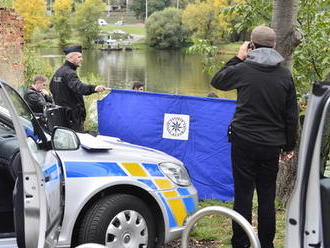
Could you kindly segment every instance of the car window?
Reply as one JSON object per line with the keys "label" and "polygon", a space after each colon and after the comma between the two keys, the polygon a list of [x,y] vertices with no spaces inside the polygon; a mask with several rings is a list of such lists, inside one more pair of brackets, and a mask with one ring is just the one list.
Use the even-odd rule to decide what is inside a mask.
{"label": "car window", "polygon": [[[8,94],[10,99],[14,106],[20,121],[24,128],[27,137],[31,137],[36,143],[40,143],[43,138],[44,140],[44,136],[42,132],[40,127],[38,127],[38,125],[37,121],[28,107],[17,92],[6,84],[3,85],[3,86]],[[9,118],[10,120],[10,115],[7,107],[1,99],[0,101],[0,111],[3,116]]]}
{"label": "car window", "polygon": [[327,107],[326,114],[324,121],[324,125],[322,135],[321,147],[320,158],[320,162],[321,169],[320,167],[321,176],[324,177],[329,177],[330,179],[330,109],[330,105],[326,104]]}

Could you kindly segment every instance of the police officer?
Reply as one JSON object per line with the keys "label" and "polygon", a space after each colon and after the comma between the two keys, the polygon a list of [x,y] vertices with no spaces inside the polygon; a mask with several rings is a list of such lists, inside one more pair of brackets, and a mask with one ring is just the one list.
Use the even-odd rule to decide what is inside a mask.
{"label": "police officer", "polygon": [[79,132],[83,132],[83,123],[86,118],[86,111],[83,98],[83,95],[89,95],[93,93],[100,92],[105,90],[105,86],[98,86],[86,84],[81,82],[77,74],[76,69],[81,66],[82,60],[82,46],[71,46],[64,49],[66,61],[55,73],[50,83],[50,90],[53,95],[56,106],[57,105],[65,107],[66,109],[67,126],[72,129]]}
{"label": "police officer", "polygon": [[34,77],[32,85],[28,87],[24,95],[24,98],[34,113],[38,115],[42,115],[43,113],[44,107],[48,104],[52,104],[53,100],[51,96],[45,89],[45,88],[47,84],[47,80],[46,76],[38,75]]}

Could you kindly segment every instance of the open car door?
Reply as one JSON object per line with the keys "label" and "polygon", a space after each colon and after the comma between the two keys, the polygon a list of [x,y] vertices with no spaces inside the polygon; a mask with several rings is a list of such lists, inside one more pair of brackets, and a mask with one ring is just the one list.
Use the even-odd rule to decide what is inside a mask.
{"label": "open car door", "polygon": [[59,226],[62,219],[63,207],[62,189],[63,185],[61,181],[63,178],[60,163],[55,152],[51,150],[51,146],[46,134],[42,129],[29,108],[19,94],[11,87],[7,84],[0,81],[0,103],[1,113],[8,116],[8,124],[15,131],[19,146],[16,174],[17,172],[14,200],[15,230],[17,238],[17,243],[19,247],[33,248],[40,247],[55,247],[59,232]]}
{"label": "open car door", "polygon": [[299,248],[312,247],[325,248],[330,247],[330,151],[330,82],[315,82],[309,98],[308,107],[303,126],[303,131],[299,151],[299,157],[297,169],[297,178],[294,190],[290,200],[287,212],[287,218],[286,247],[290,248],[295,247]]}

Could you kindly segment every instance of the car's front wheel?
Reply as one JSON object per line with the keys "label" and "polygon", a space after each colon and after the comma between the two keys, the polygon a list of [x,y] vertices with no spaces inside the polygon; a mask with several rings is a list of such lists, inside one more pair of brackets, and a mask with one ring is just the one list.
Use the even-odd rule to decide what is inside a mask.
{"label": "car's front wheel", "polygon": [[104,244],[108,247],[115,248],[150,248],[154,247],[155,235],[155,223],[149,207],[140,199],[132,195],[124,194],[116,194],[107,196],[94,203],[86,213],[81,223],[81,224],[78,236],[78,243],[95,243]]}

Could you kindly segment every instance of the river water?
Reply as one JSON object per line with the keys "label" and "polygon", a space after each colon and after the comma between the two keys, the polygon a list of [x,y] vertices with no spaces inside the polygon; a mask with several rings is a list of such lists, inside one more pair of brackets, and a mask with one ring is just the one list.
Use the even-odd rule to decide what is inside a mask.
{"label": "river water", "polygon": [[[211,76],[203,72],[202,57],[195,55],[189,55],[180,50],[157,50],[153,49],[126,51],[102,51],[96,50],[87,50],[83,52],[84,61],[78,72],[81,77],[87,76],[92,73],[100,76],[108,87],[122,89],[130,89],[133,81],[140,81],[145,83],[146,87],[146,91],[155,92],[199,96],[206,96],[210,91],[214,91],[221,97],[232,97],[232,95],[213,89],[209,84]],[[64,62],[64,56],[60,49],[50,48],[43,48],[37,50],[43,59],[47,60],[52,67],[54,71]]]}

